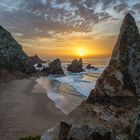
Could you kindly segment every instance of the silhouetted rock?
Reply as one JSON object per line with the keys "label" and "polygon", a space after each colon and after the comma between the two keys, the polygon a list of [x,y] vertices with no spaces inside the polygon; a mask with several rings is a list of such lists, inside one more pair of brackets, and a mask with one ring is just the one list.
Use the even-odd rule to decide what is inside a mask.
{"label": "silhouetted rock", "polygon": [[40,63],[38,63],[37,66],[39,68],[43,67],[44,66]]}
{"label": "silhouetted rock", "polygon": [[29,57],[31,62],[33,65],[39,63],[45,63],[47,62],[42,60],[36,55]]}
{"label": "silhouetted rock", "polygon": [[1,26],[0,27],[0,67],[4,67],[8,69],[15,69],[25,73],[32,73],[34,70],[34,68],[30,61],[29,57],[23,52],[22,47],[12,36],[12,35]]}
{"label": "silhouetted rock", "polygon": [[72,61],[70,65],[68,65],[67,70],[74,73],[78,73],[84,71],[83,68],[83,62],[81,58],[79,60],[75,59]]}
{"label": "silhouetted rock", "polygon": [[86,69],[92,69],[97,70],[99,69],[95,67],[90,64],[89,63],[86,67]]}
{"label": "silhouetted rock", "polygon": [[46,67],[46,71],[50,74],[64,74],[64,72],[61,66],[61,62],[60,59],[56,59],[48,64],[49,66],[47,69]]}

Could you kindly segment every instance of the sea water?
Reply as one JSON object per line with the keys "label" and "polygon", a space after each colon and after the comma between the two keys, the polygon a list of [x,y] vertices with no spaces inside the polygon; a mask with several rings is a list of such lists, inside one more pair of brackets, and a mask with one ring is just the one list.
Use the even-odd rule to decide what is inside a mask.
{"label": "sea water", "polygon": [[67,62],[63,62],[62,65],[63,71],[64,69],[65,74],[64,76],[56,75],[51,75],[47,77],[43,76],[36,79],[37,84],[43,87],[44,90],[45,88],[46,93],[50,99],[54,101],[56,107],[60,109],[66,114],[70,113],[76,106],[80,105],[81,102],[87,98],[91,91],[91,90],[95,88],[96,81],[105,68],[109,61],[108,59],[102,59],[104,60],[92,61],[90,59],[90,64],[91,64],[98,68],[98,70],[90,69],[91,70],[85,68],[89,61],[85,60],[84,63],[84,67],[85,71],[80,73],[72,73],[67,71],[66,69],[68,64]]}

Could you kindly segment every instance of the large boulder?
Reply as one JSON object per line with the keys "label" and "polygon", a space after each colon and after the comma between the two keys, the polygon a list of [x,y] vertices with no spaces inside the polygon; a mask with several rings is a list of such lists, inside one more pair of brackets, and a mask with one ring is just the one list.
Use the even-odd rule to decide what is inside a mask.
{"label": "large boulder", "polygon": [[33,65],[39,63],[45,63],[47,62],[43,60],[36,55],[32,56],[29,57],[31,62]]}
{"label": "large boulder", "polygon": [[15,69],[25,73],[32,73],[34,70],[34,68],[30,61],[29,57],[26,55],[22,49],[22,46],[14,39],[10,33],[1,26],[0,27],[0,67],[3,67],[9,69]]}
{"label": "large boulder", "polygon": [[89,63],[86,67],[86,69],[92,69],[97,70],[99,69],[95,67],[90,64]]}
{"label": "large boulder", "polygon": [[72,64],[68,65],[67,70],[74,73],[78,73],[84,71],[83,68],[83,62],[81,58],[78,60],[79,59],[75,59],[70,63]]}
{"label": "large boulder", "polygon": [[50,74],[64,74],[64,72],[61,66],[61,62],[60,59],[55,59],[55,60],[49,63],[48,66],[50,67],[46,68],[46,71]]}

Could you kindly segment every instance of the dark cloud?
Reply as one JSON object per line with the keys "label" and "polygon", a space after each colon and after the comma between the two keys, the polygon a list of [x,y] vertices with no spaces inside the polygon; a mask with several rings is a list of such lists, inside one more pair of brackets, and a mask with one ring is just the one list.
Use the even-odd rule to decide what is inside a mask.
{"label": "dark cloud", "polygon": [[[0,24],[4,25],[10,31],[15,33],[20,34],[22,33],[24,38],[41,37],[46,37],[51,38],[56,36],[57,34],[74,32],[82,32],[86,33],[92,31],[94,25],[100,22],[103,22],[109,19],[114,19],[111,14],[106,11],[107,8],[113,7],[116,3],[122,1],[120,0],[17,0],[10,0],[4,1],[6,0],[1,0],[0,7]],[[114,10],[118,12],[124,11],[129,7],[127,3],[122,3],[122,2],[116,6],[115,5]],[[139,8],[138,4],[132,6],[137,9]],[[101,7],[101,10],[98,10],[99,7]]]}
{"label": "dark cloud", "polygon": [[133,8],[136,9],[140,9],[140,3],[137,3],[133,5]]}
{"label": "dark cloud", "polygon": [[19,5],[19,9],[14,10],[10,11],[1,11],[0,14],[1,23],[8,27],[12,27],[9,29],[13,32],[23,33],[23,37],[29,38],[30,37],[43,37],[41,36],[48,37],[53,37],[55,34],[67,32],[90,32],[95,23],[108,19],[110,16],[108,13],[104,12],[95,13],[93,9],[87,8],[91,5],[91,1],[84,1],[85,5],[79,1],[76,2],[71,0],[69,1],[73,3],[71,4],[77,6],[74,8],[75,7],[68,8],[67,5],[66,1],[60,0],[55,1],[51,0],[47,0],[46,2],[41,0],[35,0],[37,1],[31,0],[30,1],[24,0],[20,0],[21,2]]}
{"label": "dark cloud", "polygon": [[130,6],[126,3],[123,3],[119,4],[113,7],[114,10],[118,13],[119,13],[128,9],[129,7]]}
{"label": "dark cloud", "polygon": [[102,9],[104,10],[108,8],[112,5],[116,3],[118,1],[116,0],[101,0],[102,4],[103,4]]}
{"label": "dark cloud", "polygon": [[140,3],[137,3],[132,6],[133,10],[137,10],[140,14]]}

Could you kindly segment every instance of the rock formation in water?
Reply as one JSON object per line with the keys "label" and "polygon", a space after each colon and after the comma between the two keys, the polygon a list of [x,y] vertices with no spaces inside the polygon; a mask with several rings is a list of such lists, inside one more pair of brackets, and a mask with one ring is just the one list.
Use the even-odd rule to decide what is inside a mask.
{"label": "rock formation in water", "polygon": [[0,67],[3,68],[1,67],[13,70],[18,70],[25,73],[30,73],[34,71],[34,67],[33,66],[30,62],[30,60],[28,56],[23,52],[22,47],[12,36],[12,35],[1,26],[0,27]]}
{"label": "rock formation in water", "polygon": [[61,66],[61,62],[60,59],[56,59],[48,64],[49,66],[50,67],[46,68],[47,73],[50,74],[64,74],[64,72]]}
{"label": "rock formation in water", "polygon": [[39,63],[45,63],[47,62],[40,59],[42,58],[40,58],[36,55],[29,57],[31,62],[33,65]]}
{"label": "rock formation in water", "polygon": [[84,71],[83,68],[83,62],[81,58],[79,60],[75,59],[72,61],[70,65],[68,65],[67,70],[74,73],[78,73]]}
{"label": "rock formation in water", "polygon": [[43,67],[42,63],[38,63],[37,66],[39,68]]}
{"label": "rock formation in water", "polygon": [[92,69],[97,70],[99,69],[95,67],[90,64],[89,63],[86,67],[86,69]]}
{"label": "rock formation in water", "polygon": [[43,136],[42,135],[42,140],[140,140],[140,97],[139,99],[140,93],[140,37],[139,32],[134,19],[130,14],[127,14],[124,19],[123,24],[121,28],[119,37],[114,49],[111,59],[109,64],[97,81],[95,88],[91,93],[86,102],[85,101],[68,115],[63,121],[63,123],[58,124],[50,130]]}

